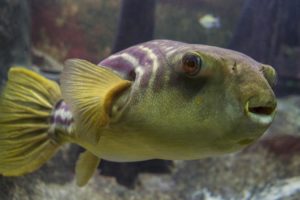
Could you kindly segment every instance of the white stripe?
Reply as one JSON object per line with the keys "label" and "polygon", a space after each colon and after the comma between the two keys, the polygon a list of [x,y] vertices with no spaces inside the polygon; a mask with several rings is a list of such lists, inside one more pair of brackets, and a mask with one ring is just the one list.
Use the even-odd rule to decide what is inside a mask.
{"label": "white stripe", "polygon": [[165,51],[170,51],[174,49],[174,47],[172,46],[170,47],[165,47]]}
{"label": "white stripe", "polygon": [[139,86],[140,88],[140,83],[144,72],[144,68],[139,64],[139,62],[138,58],[137,58],[132,55],[128,53],[124,52],[124,53],[113,55],[108,58],[109,59],[116,59],[121,58],[128,62],[135,68],[136,78],[135,82],[133,86],[136,89],[131,90],[131,92],[138,91]]}
{"label": "white stripe", "polygon": [[[137,67],[135,71],[136,73],[136,75],[135,86],[138,87],[140,86],[140,84],[144,71],[144,69],[140,66],[138,67]],[[132,91],[134,91],[133,89]]]}
{"label": "white stripe", "polygon": [[60,118],[64,120],[67,119],[72,119],[72,115],[71,112],[67,111],[62,110],[64,109],[58,109],[60,110],[56,110],[54,113],[54,117],[56,117],[60,116]]}
{"label": "white stripe", "polygon": [[123,53],[121,54],[113,55],[108,58],[108,60],[112,59],[116,59],[121,58],[127,61],[135,68],[139,66],[139,61],[133,56],[127,53]]}
{"label": "white stripe", "polygon": [[177,50],[178,49],[174,49],[173,47],[173,49],[167,52],[166,55],[168,57],[175,53]]}
{"label": "white stripe", "polygon": [[156,76],[156,72],[157,72],[159,66],[158,63],[158,58],[156,54],[152,51],[153,50],[149,48],[144,46],[139,46],[140,49],[147,53],[148,57],[149,56],[152,61],[152,71],[149,82],[149,87],[153,86],[154,81]]}

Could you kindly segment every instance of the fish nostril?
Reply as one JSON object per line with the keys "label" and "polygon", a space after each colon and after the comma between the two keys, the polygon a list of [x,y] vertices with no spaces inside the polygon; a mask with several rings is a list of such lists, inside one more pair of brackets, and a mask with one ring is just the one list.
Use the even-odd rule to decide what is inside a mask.
{"label": "fish nostril", "polygon": [[274,111],[276,107],[277,106],[257,106],[255,107],[249,107],[248,110],[249,112],[259,115],[271,115]]}

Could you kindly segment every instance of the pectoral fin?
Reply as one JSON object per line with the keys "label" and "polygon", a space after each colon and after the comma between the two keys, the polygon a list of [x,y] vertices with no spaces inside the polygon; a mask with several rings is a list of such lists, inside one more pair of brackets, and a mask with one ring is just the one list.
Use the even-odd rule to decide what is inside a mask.
{"label": "pectoral fin", "polygon": [[96,170],[100,162],[100,158],[99,158],[90,152],[88,151],[84,151],[86,152],[81,153],[77,162],[76,165],[75,171],[76,175],[76,182],[78,186],[84,186],[89,180],[92,176]]}
{"label": "pectoral fin", "polygon": [[71,59],[66,61],[64,69],[61,76],[61,81],[63,97],[67,104],[70,106],[74,116],[77,132],[82,133],[92,142],[97,143],[99,137],[99,133],[102,127],[108,124],[109,118],[108,114],[111,107],[112,102],[115,97],[130,86],[131,82],[123,79],[111,70],[107,68],[95,65],[87,61],[78,59]]}

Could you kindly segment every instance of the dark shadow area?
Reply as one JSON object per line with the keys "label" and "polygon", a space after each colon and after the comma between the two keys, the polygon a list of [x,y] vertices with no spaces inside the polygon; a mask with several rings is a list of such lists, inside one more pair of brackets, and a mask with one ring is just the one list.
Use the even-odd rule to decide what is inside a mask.
{"label": "dark shadow area", "polygon": [[102,175],[115,177],[118,183],[133,189],[136,184],[138,183],[137,180],[139,174],[142,173],[153,173],[157,174],[170,173],[173,165],[173,161],[160,160],[156,159],[154,160],[145,161],[139,162],[123,163],[119,163],[102,160],[100,166],[100,172]]}
{"label": "dark shadow area", "polygon": [[11,178],[4,177],[0,175],[0,199],[3,200],[8,200],[12,199],[12,198],[15,188],[14,180]]}
{"label": "dark shadow area", "polygon": [[12,1],[10,0],[2,0],[0,3],[0,67],[0,79],[2,83],[6,80],[7,76],[7,72],[11,65],[16,64],[27,66],[30,64],[30,24],[29,7],[27,1],[19,0]]}

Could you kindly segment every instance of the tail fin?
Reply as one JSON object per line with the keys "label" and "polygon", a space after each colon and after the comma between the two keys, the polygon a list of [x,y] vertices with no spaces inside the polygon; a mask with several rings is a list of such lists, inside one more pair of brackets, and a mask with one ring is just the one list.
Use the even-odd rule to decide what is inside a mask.
{"label": "tail fin", "polygon": [[7,176],[16,176],[31,172],[37,169],[55,153],[59,145],[56,141],[49,137],[48,131],[50,127],[50,123],[51,113],[55,104],[61,97],[61,93],[58,85],[54,82],[46,79],[38,74],[24,68],[14,67],[9,71],[8,80],[2,91],[0,98],[0,174]]}

